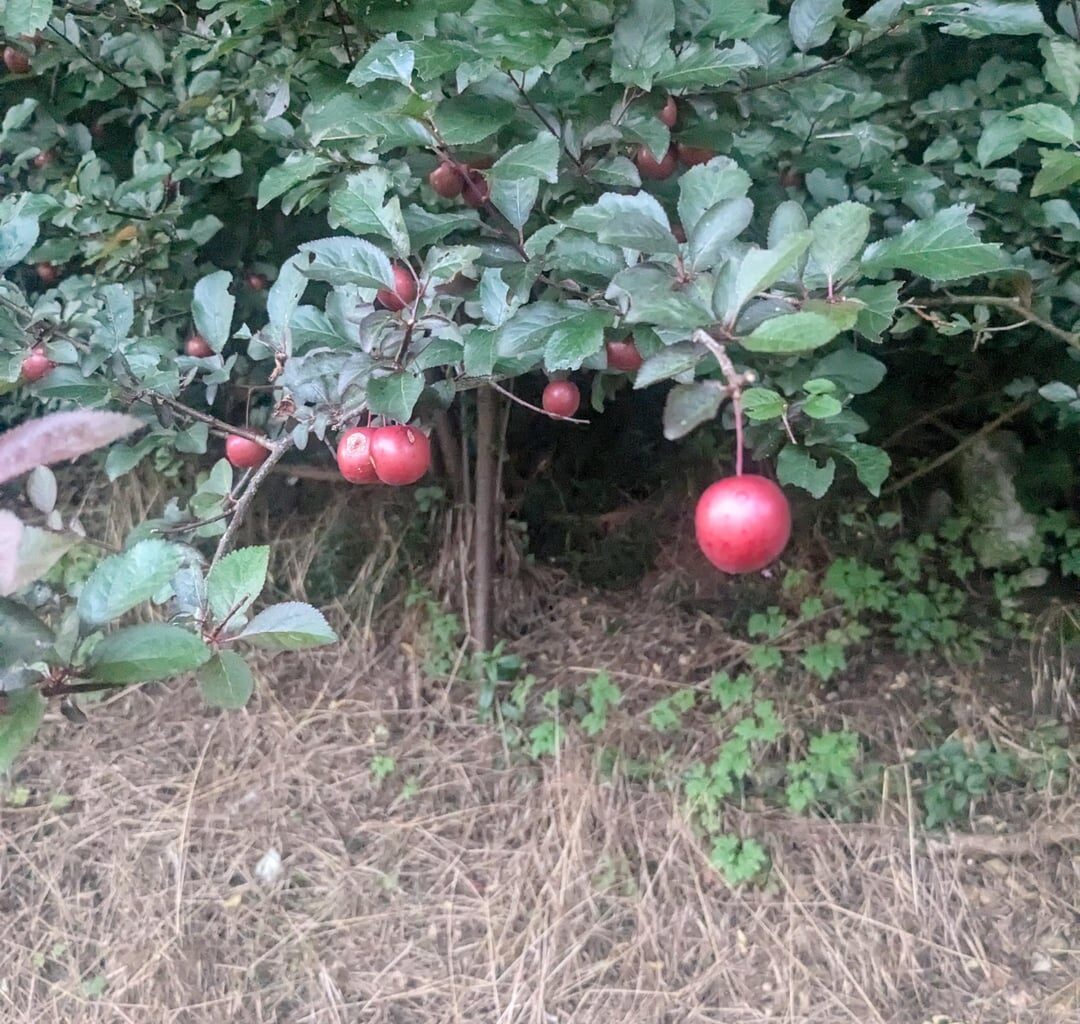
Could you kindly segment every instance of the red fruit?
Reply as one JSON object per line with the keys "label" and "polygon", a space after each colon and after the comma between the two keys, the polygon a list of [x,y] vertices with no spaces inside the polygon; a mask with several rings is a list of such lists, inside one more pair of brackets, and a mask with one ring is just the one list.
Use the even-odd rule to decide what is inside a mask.
{"label": "red fruit", "polygon": [[89,131],[93,139],[100,140],[105,137],[106,131],[105,125],[100,120],[95,120],[89,127]]}
{"label": "red fruit", "polygon": [[56,157],[56,153],[55,149],[50,149],[41,152],[33,158],[33,163],[36,168],[43,169],[55,162]]}
{"label": "red fruit", "polygon": [[237,435],[229,435],[226,439],[225,447],[227,459],[234,467],[244,469],[254,468],[262,464],[269,455],[268,449],[257,442],[245,437]]}
{"label": "red fruit", "polygon": [[185,351],[186,355],[196,358],[207,358],[214,354],[213,350],[205,338],[200,334],[196,333],[189,337],[185,343]]}
{"label": "red fruit", "polygon": [[580,393],[578,387],[570,381],[562,380],[558,380],[549,382],[542,393],[542,408],[547,412],[560,417],[571,417],[577,412],[580,405]]}
{"label": "red fruit", "polygon": [[687,240],[687,237],[684,229],[681,224],[676,223],[671,226],[671,233],[679,244],[685,244]]}
{"label": "red fruit", "polygon": [[28,383],[36,382],[46,375],[55,367],[55,363],[49,359],[42,346],[35,346],[22,362],[21,371],[22,378]]}
{"label": "red fruit", "polygon": [[13,46],[6,46],[3,51],[3,60],[4,64],[9,71],[16,74],[24,74],[29,72],[31,65],[29,56],[27,54]]}
{"label": "red fruit", "polygon": [[607,356],[608,368],[619,371],[629,373],[636,372],[643,363],[643,359],[634,342],[632,337],[622,340],[610,340],[606,342],[605,347]]}
{"label": "red fruit", "polygon": [[58,268],[51,262],[44,261],[36,264],[35,269],[36,275],[43,284],[47,286],[54,284],[59,278],[60,274]]}
{"label": "red fruit", "polygon": [[417,428],[406,426],[384,426],[375,430],[370,442],[370,457],[379,480],[389,485],[398,486],[412,484],[421,478],[429,469],[431,462],[431,449],[427,436]]}
{"label": "red fruit", "polygon": [[678,110],[675,98],[669,95],[665,104],[657,115],[659,120],[669,128],[674,127],[678,114]]}
{"label": "red fruit", "polygon": [[759,475],[744,475],[722,479],[709,486],[700,497],[695,514],[695,533],[698,544],[706,558],[721,571],[734,574],[754,572],[763,568],[776,559],[787,545],[791,531],[791,517],[789,504],[781,489],[772,481]]}
{"label": "red fruit", "polygon": [[376,295],[376,300],[387,310],[397,312],[412,304],[415,300],[417,295],[417,283],[411,272],[405,267],[396,263],[393,268],[394,280],[394,289],[380,289]]}
{"label": "red fruit", "polygon": [[356,427],[346,431],[341,435],[337,449],[337,463],[342,476],[348,481],[355,484],[368,484],[377,482],[378,478],[371,456],[371,448],[376,428]]}
{"label": "red fruit", "polygon": [[679,143],[676,147],[678,159],[685,166],[690,167],[707,163],[716,156],[715,152],[706,148],[686,145]]}
{"label": "red fruit", "polygon": [[494,156],[486,155],[469,159],[468,164],[471,168],[479,170],[486,170],[491,168],[495,161]]}
{"label": "red fruit", "polygon": [[429,183],[435,192],[442,197],[448,199],[457,197],[461,194],[464,183],[462,178],[456,167],[452,164],[443,162],[429,174],[428,179]]}
{"label": "red fruit", "polygon": [[24,42],[39,47],[44,44],[44,35],[39,31],[32,34],[20,34],[19,38]]}
{"label": "red fruit", "polygon": [[490,194],[490,186],[483,174],[478,171],[470,171],[468,176],[463,185],[463,197],[466,204],[475,209],[483,207],[488,201]]}
{"label": "red fruit", "polygon": [[641,176],[646,179],[661,180],[668,178],[675,172],[677,165],[677,155],[675,147],[671,146],[660,162],[655,159],[647,147],[641,146],[637,152],[635,161]]}
{"label": "red fruit", "polygon": [[788,167],[780,175],[780,183],[783,188],[798,188],[802,187],[804,180],[803,176],[797,169]]}
{"label": "red fruit", "polygon": [[267,287],[268,281],[267,277],[260,273],[248,272],[245,277],[248,288],[254,291],[263,291]]}

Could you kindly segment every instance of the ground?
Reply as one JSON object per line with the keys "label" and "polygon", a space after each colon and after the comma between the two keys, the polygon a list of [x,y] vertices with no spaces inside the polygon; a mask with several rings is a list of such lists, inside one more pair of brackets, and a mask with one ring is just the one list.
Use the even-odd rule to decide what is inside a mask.
{"label": "ground", "polygon": [[[675,789],[598,770],[595,746],[583,739],[542,760],[508,759],[498,728],[478,722],[467,684],[424,680],[407,633],[366,653],[360,640],[324,654],[267,662],[257,697],[243,713],[208,711],[186,682],[146,688],[89,708],[90,724],[75,727],[56,714],[16,770],[0,813],[0,1021],[40,1024],[250,1022],[483,1022],[487,1024],[752,1024],[759,1021],[918,1024],[935,1016],[967,1023],[1080,1021],[1080,812],[1073,791],[1030,795],[1001,818],[975,820],[975,834],[924,834],[901,794],[888,794],[875,821],[847,825],[748,805],[728,811],[731,826],[761,839],[773,860],[765,885],[731,889],[711,866]],[[646,592],[608,596],[549,581],[514,646],[536,674],[562,685],[604,666],[620,681],[627,699],[611,716],[615,736],[631,737],[639,711],[673,685],[699,679],[731,643],[719,621],[673,608]],[[904,674],[881,660],[848,695],[802,694],[802,702],[824,714],[840,699],[863,727],[875,720],[882,742],[907,743],[908,693],[930,692],[926,667],[911,663]],[[1007,715],[985,697],[974,703],[977,678],[933,679],[933,687],[1007,737]],[[707,742],[707,731],[688,728],[674,749],[674,772]]]}

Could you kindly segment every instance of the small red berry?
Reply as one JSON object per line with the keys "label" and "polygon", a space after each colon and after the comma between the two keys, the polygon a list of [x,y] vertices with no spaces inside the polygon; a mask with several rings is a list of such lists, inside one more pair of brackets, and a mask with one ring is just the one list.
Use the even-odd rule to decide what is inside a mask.
{"label": "small red berry", "polygon": [[483,207],[487,202],[490,196],[490,186],[484,175],[478,171],[471,171],[463,185],[463,197],[466,204],[475,209]]}
{"label": "small red berry", "polygon": [[564,380],[556,380],[547,384],[542,395],[542,408],[548,413],[561,417],[572,417],[577,411],[580,405],[580,393],[578,388],[574,383]]}
{"label": "small red berry", "polygon": [[673,97],[669,95],[664,105],[658,114],[658,119],[669,128],[674,127],[678,114],[678,109],[676,101]]}
{"label": "small red berry", "polygon": [[655,180],[663,180],[668,178],[675,172],[677,165],[677,156],[675,146],[670,147],[661,160],[657,161],[647,147],[643,146],[638,149],[635,160],[640,174],[643,178]]}
{"label": "small red berry", "polygon": [[38,381],[47,374],[55,367],[55,363],[49,359],[42,346],[35,346],[24,359],[21,366],[21,375],[26,382],[31,383]]}
{"label": "small red berry", "polygon": [[50,286],[56,283],[60,276],[58,268],[53,263],[46,261],[35,264],[35,273],[43,285]]}
{"label": "small red berry", "polygon": [[39,169],[43,169],[54,163],[56,159],[56,153],[55,149],[48,149],[37,154],[33,159],[34,166]]}
{"label": "small red berry", "polygon": [[258,467],[269,457],[269,450],[261,444],[244,436],[236,435],[229,435],[226,439],[225,447],[227,460],[236,468],[246,469]]}
{"label": "small red berry", "polygon": [[266,289],[268,282],[267,277],[263,274],[255,272],[248,272],[245,278],[248,288],[254,291],[262,291]]}
{"label": "small red berry", "polygon": [[715,152],[706,148],[687,145],[679,143],[676,148],[679,161],[685,166],[690,167],[707,163],[716,156]]}
{"label": "small red berry", "polygon": [[610,340],[606,342],[605,347],[607,356],[608,368],[619,371],[629,373],[636,372],[643,363],[643,359],[634,342],[633,337],[622,340]]}
{"label": "small red berry", "polygon": [[417,294],[417,283],[411,272],[405,267],[400,264],[395,264],[393,268],[394,280],[394,289],[380,289],[376,295],[376,300],[386,309],[393,312],[400,311],[415,301]]}
{"label": "small red berry", "polygon": [[15,74],[24,74],[30,71],[31,64],[29,56],[21,50],[12,46],[6,46],[3,51],[3,60],[4,64],[9,71]]}
{"label": "small red berry", "polygon": [[214,354],[213,350],[209,343],[201,334],[195,333],[186,340],[185,345],[185,354],[194,358],[208,358]]}
{"label": "small red berry", "polygon": [[428,177],[429,184],[437,194],[444,198],[451,199],[460,195],[464,185],[463,179],[455,166],[447,162],[443,162],[431,172]]}

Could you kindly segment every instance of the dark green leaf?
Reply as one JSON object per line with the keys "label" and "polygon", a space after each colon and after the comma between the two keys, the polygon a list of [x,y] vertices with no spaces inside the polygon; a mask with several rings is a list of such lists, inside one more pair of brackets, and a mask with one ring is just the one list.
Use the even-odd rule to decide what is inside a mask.
{"label": "dark green leaf", "polygon": [[89,664],[92,680],[110,684],[126,684],[163,679],[196,669],[210,658],[212,652],[200,637],[178,626],[152,623],[131,626],[105,636],[93,650]]}
{"label": "dark green leaf", "polygon": [[870,225],[870,209],[861,203],[845,202],[825,209],[816,216],[810,226],[813,238],[810,248],[810,257],[815,268],[830,281],[835,280],[840,271],[859,254],[868,237]]}
{"label": "dark green leaf", "polygon": [[837,350],[824,357],[815,364],[811,372],[813,377],[823,377],[832,380],[842,389],[854,395],[867,393],[875,389],[885,377],[886,365],[869,355],[850,348]]}
{"label": "dark green leaf", "polygon": [[215,351],[221,351],[229,339],[234,308],[235,300],[228,290],[232,279],[228,271],[217,271],[201,278],[194,287],[192,313],[196,329],[209,343]]}
{"label": "dark green leaf", "polygon": [[631,0],[629,8],[616,23],[612,41],[612,80],[619,83],[630,83],[646,90],[650,89],[655,75],[673,67],[675,58],[670,48],[670,36],[675,26],[675,15],[672,0]]}
{"label": "dark green leaf", "polygon": [[703,214],[689,233],[688,244],[692,269],[699,270],[713,266],[730,243],[749,225],[753,215],[753,203],[749,198],[741,197],[721,202]]}
{"label": "dark green leaf", "polygon": [[558,139],[545,129],[531,142],[516,146],[507,151],[492,167],[488,173],[491,181],[505,181],[523,178],[536,178],[552,183],[557,182],[560,147]]}
{"label": "dark green leaf", "polygon": [[673,66],[660,72],[655,78],[655,83],[670,88],[684,88],[717,87],[735,79],[740,71],[758,66],[761,60],[751,46],[742,40],[738,40],[728,48],[692,46],[679,53]]}
{"label": "dark green leaf", "polygon": [[863,303],[856,320],[855,328],[856,332],[871,342],[880,342],[883,334],[891,326],[899,304],[899,292],[902,282],[889,282],[884,284],[862,286],[852,289],[849,293],[852,297]]}
{"label": "dark green leaf", "polygon": [[269,650],[297,650],[336,642],[337,637],[320,612],[309,605],[298,602],[286,602],[268,607],[253,618],[239,636]]}
{"label": "dark green leaf", "polygon": [[634,195],[623,195],[616,193],[604,193],[595,204],[578,208],[570,220],[571,226],[596,235],[600,242],[652,254],[657,253],[675,254],[678,250],[678,244],[671,232],[667,216],[659,202],[650,193],[640,192]]}
{"label": "dark green leaf", "polygon": [[260,209],[298,184],[308,180],[331,166],[331,161],[310,152],[302,151],[294,151],[288,155],[283,163],[271,168],[264,175],[258,188],[257,207]]}
{"label": "dark green leaf", "polygon": [[510,103],[494,97],[469,93],[464,93],[439,104],[435,111],[434,118],[442,137],[449,146],[458,146],[476,144],[491,136],[513,119],[515,108]]}
{"label": "dark green leaf", "polygon": [[634,390],[640,390],[660,381],[673,378],[692,371],[703,356],[702,351],[695,345],[689,342],[680,342],[664,348],[646,359],[635,375]]}
{"label": "dark green leaf", "polygon": [[823,46],[832,36],[838,18],[844,15],[843,0],[793,0],[788,17],[788,23],[791,36],[797,47],[803,52]]}
{"label": "dark green leaf", "polygon": [[37,732],[44,715],[45,701],[37,689],[30,687],[6,693],[6,711],[0,715],[0,775],[5,774],[11,767],[19,753]]}
{"label": "dark green leaf", "polygon": [[733,324],[744,304],[752,297],[767,288],[791,268],[808,248],[812,237],[808,230],[797,234],[789,235],[777,249],[752,249],[746,252],[742,258],[729,260],[717,278],[713,301],[714,312],[728,324]]}
{"label": "dark green leaf", "polygon": [[888,476],[891,466],[891,459],[883,449],[859,442],[850,441],[832,445],[832,450],[849,461],[854,465],[858,479],[875,497],[879,496],[881,486]]}
{"label": "dark green leaf", "polygon": [[492,182],[490,196],[491,201],[515,228],[520,231],[527,221],[539,194],[539,183],[537,178],[520,178]]}
{"label": "dark green leaf", "polygon": [[411,418],[416,403],[423,391],[424,382],[422,377],[406,371],[402,371],[384,377],[372,378],[368,383],[367,392],[368,408],[373,414],[382,415],[402,423],[407,423]]}
{"label": "dark green leaf", "polygon": [[196,677],[204,700],[212,706],[225,709],[239,709],[246,705],[254,690],[254,680],[250,669],[243,657],[231,650],[221,650],[197,670]]}
{"label": "dark green leaf", "polygon": [[0,598],[0,668],[9,668],[17,664],[23,664],[43,660],[52,643],[53,635],[50,629],[24,605],[6,598]]}
{"label": "dark green leaf", "polygon": [[1080,153],[1063,150],[1040,149],[1042,165],[1032,185],[1031,196],[1035,197],[1062,191],[1080,181]]}
{"label": "dark green leaf", "polygon": [[704,213],[722,202],[747,195],[751,182],[750,176],[728,157],[716,157],[707,164],[692,167],[679,177],[679,190],[678,211],[680,222],[686,232],[690,233]]}
{"label": "dark green leaf", "polygon": [[300,266],[309,278],[337,285],[354,284],[370,288],[393,288],[394,280],[390,262],[386,255],[369,242],[357,238],[337,236],[304,243],[298,247],[304,256]]}
{"label": "dark green leaf", "polygon": [[244,615],[264,587],[269,564],[269,546],[239,548],[226,555],[212,567],[207,577],[207,595],[210,611],[215,623],[221,624],[230,616],[230,622],[235,622],[235,617]]}
{"label": "dark green leaf", "polygon": [[772,354],[789,354],[811,351],[825,344],[838,334],[840,330],[832,320],[813,312],[799,312],[772,318],[762,323],[748,336],[742,339],[740,343],[747,351]]}
{"label": "dark green leaf", "polygon": [[819,465],[805,449],[788,444],[781,451],[777,459],[777,473],[780,484],[797,486],[807,491],[815,498],[822,498],[831,485],[835,475],[835,461],[830,457],[823,465]]}
{"label": "dark green leaf", "polygon": [[713,420],[719,411],[724,394],[722,385],[712,381],[702,381],[691,384],[678,384],[669,391],[665,404],[663,416],[663,432],[666,439],[675,440],[684,436],[701,424]]}
{"label": "dark green leaf", "polygon": [[89,625],[103,625],[150,599],[164,587],[181,566],[182,550],[178,546],[161,540],[149,539],[140,541],[124,552],[109,557],[99,563],[84,585],[77,602],[80,618]]}
{"label": "dark green leaf", "polygon": [[549,333],[544,349],[544,367],[549,372],[579,369],[584,361],[604,347],[604,330],[611,325],[613,318],[608,311],[574,304],[573,314],[553,325]]}
{"label": "dark green leaf", "polygon": [[348,84],[359,87],[364,86],[378,79],[385,79],[407,84],[411,81],[415,60],[414,51],[410,43],[400,42],[392,37],[383,37],[376,41],[361,58],[347,79]]}
{"label": "dark green leaf", "polygon": [[377,166],[348,177],[344,187],[332,193],[330,198],[331,226],[335,228],[342,227],[357,235],[374,234],[388,238],[399,256],[409,255],[410,241],[398,198],[394,196],[387,202],[384,197],[390,186],[390,175],[385,168]]}

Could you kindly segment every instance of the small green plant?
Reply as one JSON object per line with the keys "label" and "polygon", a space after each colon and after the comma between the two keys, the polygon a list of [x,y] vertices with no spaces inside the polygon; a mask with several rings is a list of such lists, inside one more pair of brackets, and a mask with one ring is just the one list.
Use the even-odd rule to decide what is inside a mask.
{"label": "small green plant", "polygon": [[396,763],[394,758],[386,755],[377,755],[371,760],[370,771],[372,776],[376,781],[381,782],[391,775],[396,770]]}
{"label": "small green plant", "polygon": [[709,856],[710,865],[721,873],[729,885],[734,886],[750,882],[764,875],[769,865],[769,859],[765,850],[759,842],[752,838],[743,838],[729,834],[721,834],[714,838]]}
{"label": "small green plant", "polygon": [[622,694],[606,672],[600,672],[590,678],[585,687],[587,704],[589,709],[581,718],[581,727],[589,737],[595,736],[603,730],[607,723],[608,711],[622,701]]}
{"label": "small green plant", "polygon": [[935,748],[919,751],[911,761],[921,774],[920,798],[924,812],[924,822],[927,828],[938,828],[968,820],[985,797],[1005,784],[1013,782],[1019,777],[1019,763],[1014,755],[996,750],[989,741],[979,741],[969,747],[959,740],[949,740]]}
{"label": "small green plant", "polygon": [[788,764],[788,784],[785,791],[788,807],[800,814],[813,806],[819,806],[835,817],[844,818],[853,802],[853,791],[856,785],[855,766],[859,756],[859,738],[853,732],[825,732],[810,739],[806,758]]}

